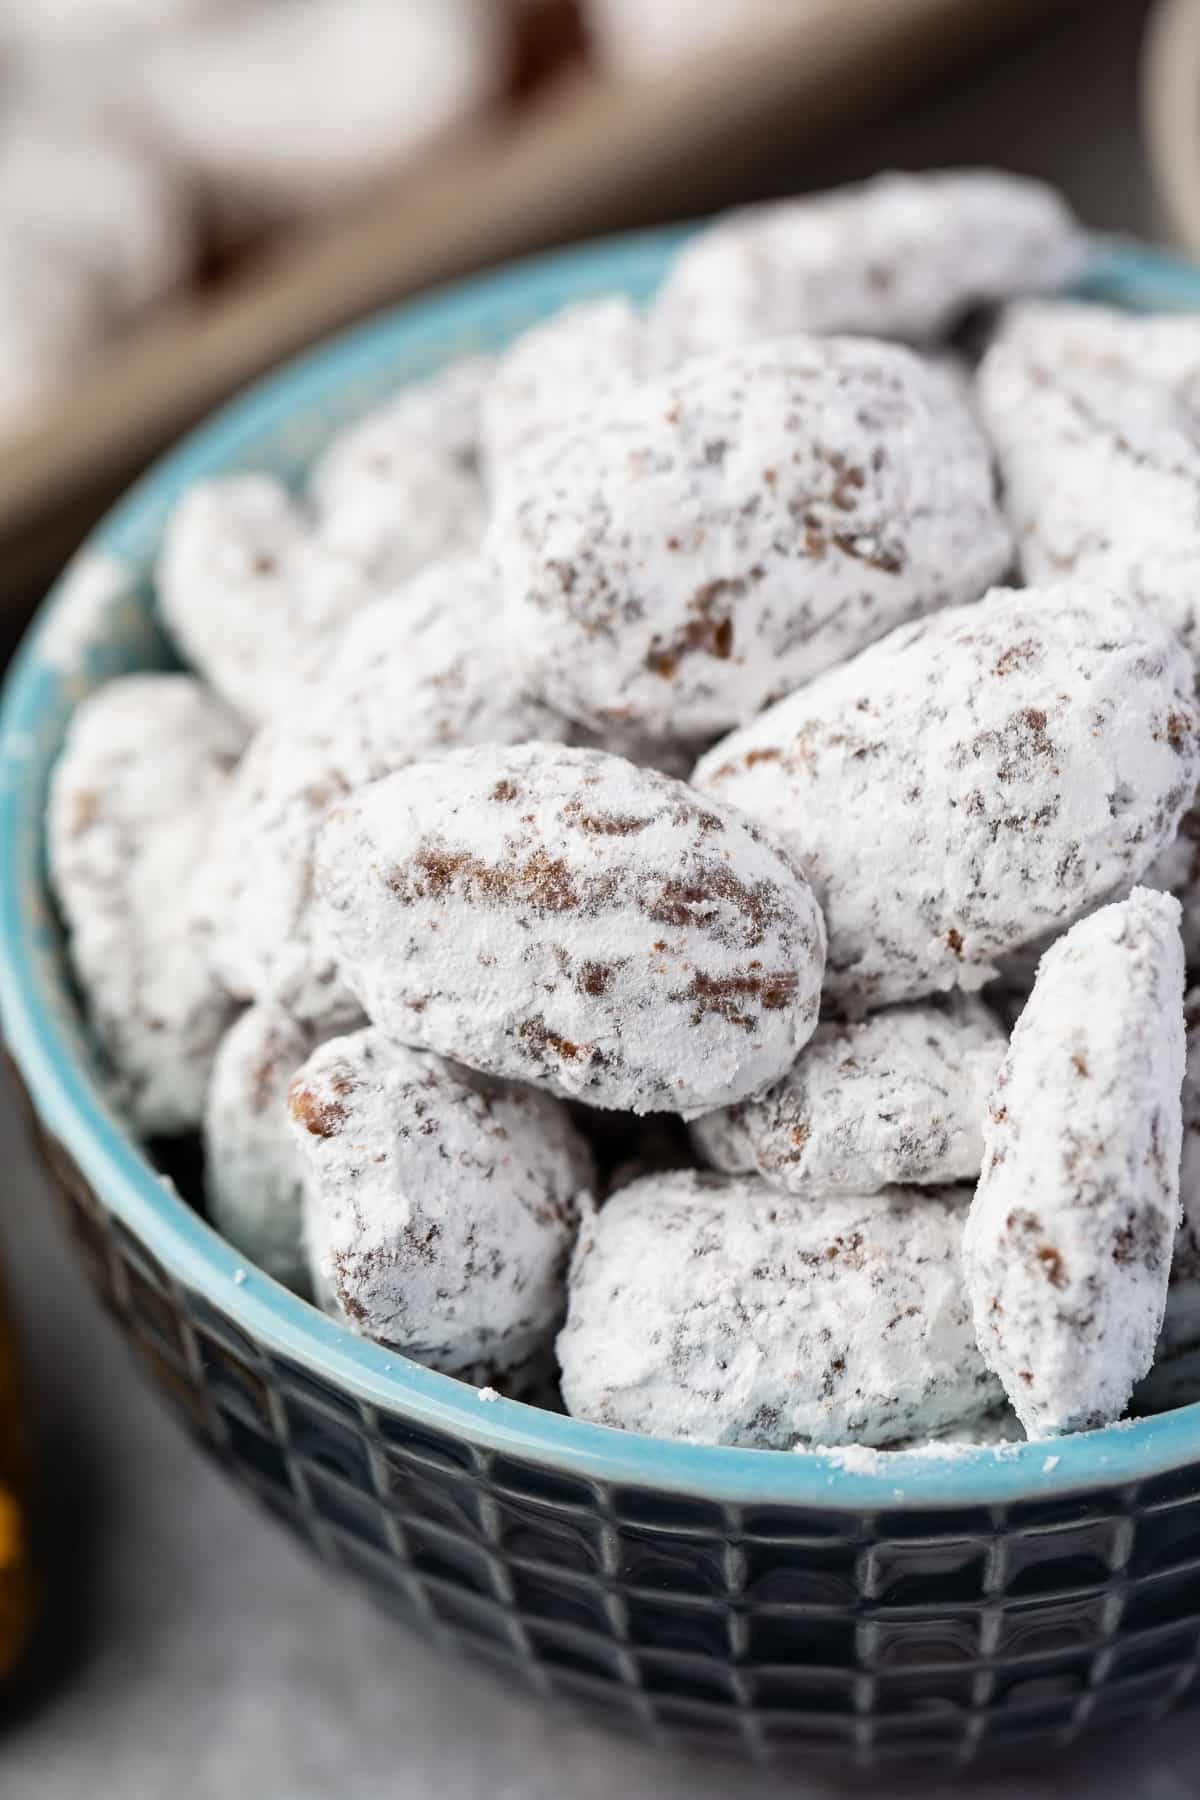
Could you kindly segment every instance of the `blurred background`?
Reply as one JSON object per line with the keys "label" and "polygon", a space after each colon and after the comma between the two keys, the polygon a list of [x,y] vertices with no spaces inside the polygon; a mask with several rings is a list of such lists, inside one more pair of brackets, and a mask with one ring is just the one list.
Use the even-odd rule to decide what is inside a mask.
{"label": "blurred background", "polygon": [[[336,327],[422,287],[555,242],[704,211],[878,166],[873,137],[886,119],[893,160],[987,157],[1063,178],[1033,117],[1087,104],[1074,70],[1061,93],[1015,88],[1007,120],[961,112],[957,140],[920,129],[1007,67],[1030,68],[1048,34],[1067,47],[1061,67],[1092,57],[1095,31],[1124,33],[1125,76],[1132,78],[1142,6],[1059,0],[0,0],[0,591],[9,630],[93,518],[158,448],[268,365]],[[1114,186],[1091,180],[1085,210],[1096,225],[1122,224],[1128,157],[1076,131],[1077,155],[1104,160]],[[1098,27],[1099,13],[1123,12],[1126,25]]]}
{"label": "blurred background", "polygon": [[[547,245],[903,167],[990,162],[1056,181],[1089,227],[1142,234],[1200,254],[1200,0],[768,0],[0,0],[0,653],[8,654],[32,605],[97,515],[162,446],[257,374],[329,331],[427,286]],[[727,1794],[722,1770],[657,1762],[443,1666],[325,1578],[212,1474],[137,1385],[60,1245],[8,1100],[0,1100],[0,1243],[12,1277],[45,1475],[36,1509],[46,1590],[35,1650],[0,1693],[0,1794],[23,1800],[73,1800],[111,1792],[124,1800],[416,1796],[525,1800]],[[1198,1725],[1187,1717],[1069,1772],[1075,1791],[1169,1800],[1194,1794]],[[7,1603],[27,1605],[18,1533],[0,1511],[0,1663]],[[1049,1768],[976,1791],[1034,1796],[1064,1791],[1067,1774]],[[825,1786],[737,1773],[746,1795],[821,1795]]]}

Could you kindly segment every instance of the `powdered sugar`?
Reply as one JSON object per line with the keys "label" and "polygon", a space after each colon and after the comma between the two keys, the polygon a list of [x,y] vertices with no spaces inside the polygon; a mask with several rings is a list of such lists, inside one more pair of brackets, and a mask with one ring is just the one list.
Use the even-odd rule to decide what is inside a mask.
{"label": "powdered sugar", "polygon": [[1082,266],[1085,241],[1058,194],[1036,181],[982,170],[957,170],[912,175],[890,174],[834,192],[744,209],[725,216],[682,250],[663,286],[654,312],[660,325],[694,352],[802,331],[858,333],[926,342],[939,338],[974,306],[1064,286]]}
{"label": "powdered sugar", "polygon": [[315,1036],[275,1006],[252,1006],[234,1023],[218,1047],[208,1088],[204,1117],[205,1187],[210,1217],[229,1241],[285,1286],[307,1288],[307,1262],[302,1243],[303,1164],[293,1144],[288,1124],[287,1097],[290,1080],[314,1048]]}
{"label": "powdered sugar", "polygon": [[366,572],[348,558],[326,549],[314,538],[309,521],[281,483],[265,475],[249,474],[198,483],[188,490],[169,520],[158,567],[158,597],[163,619],[182,652],[225,701],[251,725],[264,721],[297,697],[300,675],[317,647],[375,593]]}
{"label": "powdered sugar", "polygon": [[95,1036],[114,1073],[118,1100],[139,1135],[179,1132],[199,1123],[211,1061],[233,1011],[187,933],[185,897],[195,866],[207,845],[217,804],[241,747],[241,731],[225,711],[188,676],[140,674],[120,678],[97,691],[76,710],[52,783],[48,828],[52,877],[68,928],[68,948]]}
{"label": "powdered sugar", "polygon": [[829,939],[825,993],[836,1006],[863,1009],[953,986],[977,987],[994,973],[995,960],[1127,889],[1171,840],[1195,790],[1200,763],[1191,659],[1155,616],[1082,581],[1047,589],[992,593],[978,606],[959,608],[907,626],[771,709],[702,757],[693,779],[701,790],[742,807],[780,837],[806,870],[824,909]]}
{"label": "powdered sugar", "polygon": [[855,341],[797,338],[696,361],[590,412],[585,423],[542,438],[517,463],[499,493],[488,540],[504,589],[514,655],[528,685],[563,713],[595,728],[614,723],[665,739],[713,735],[751,714],[905,619],[945,604],[977,598],[1007,567],[1011,541],[995,505],[989,455],[974,422],[944,379],[899,347]]}
{"label": "powdered sugar", "polygon": [[987,1099],[1007,1042],[998,1020],[979,1001],[962,1001],[945,1009],[930,1004],[883,1011],[860,1025],[821,1024],[789,1073],[758,1099],[701,1118],[692,1127],[693,1140],[710,1165],[730,1173],[756,1171],[773,1187],[813,1199],[840,1192],[866,1193],[897,1183],[943,1183],[974,1179],[980,1170]]}
{"label": "powdered sugar", "polygon": [[807,885],[784,854],[730,807],[706,805],[684,784],[604,753],[544,744],[464,750],[416,764],[356,792],[331,814],[321,833],[314,876],[321,925],[335,951],[344,981],[376,1024],[399,1040],[423,1044],[491,1073],[530,1081],[603,1108],[694,1113],[755,1093],[787,1068],[815,1026],[824,950],[821,916]]}
{"label": "powdered sugar", "polygon": [[1179,1208],[1180,1086],[1184,1071],[1183,962],[1175,899],[1137,888],[1128,900],[1102,909],[1074,927],[1043,956],[1032,996],[1018,1022],[991,1102],[982,1173],[964,1238],[964,1268],[980,1345],[1031,1436],[1090,1428],[1120,1417],[1136,1381],[1149,1369],[1163,1313]]}
{"label": "powdered sugar", "polygon": [[574,1232],[579,1194],[591,1183],[590,1161],[563,1108],[548,1096],[478,1078],[429,1054],[392,1045],[378,1031],[366,1030],[319,1047],[291,1084],[292,1133],[306,1168],[306,1234],[317,1286],[330,1289],[351,1325],[446,1373],[518,1367],[548,1342],[562,1313],[562,1275]]}
{"label": "powdered sugar", "polygon": [[354,0],[308,0],[301,6],[220,7],[189,30],[178,32],[146,59],[138,92],[155,132],[205,185],[220,216],[240,229],[331,207],[354,188],[433,150],[445,134],[462,129],[486,108],[499,86],[503,64],[502,18],[498,8],[477,0]]}
{"label": "powdered sugar", "polygon": [[879,1444],[937,1429],[988,1411],[1000,1396],[975,1347],[959,1266],[959,1237],[969,1190],[891,1190],[883,1195],[830,1198],[819,1206],[782,1197],[752,1180],[686,1173],[653,1175],[622,1189],[583,1224],[571,1267],[567,1322],[557,1341],[564,1399],[571,1413],[600,1422],[692,1441],[784,1449],[798,1442]]}
{"label": "powdered sugar", "polygon": [[482,403],[482,436],[485,465],[494,489],[510,476],[513,460],[572,417],[589,414],[594,407],[655,373],[656,352],[642,318],[625,297],[616,295],[567,307],[523,333],[501,353]]}
{"label": "powdered sugar", "polygon": [[1200,655],[1200,540],[1196,527],[1200,497],[1200,322],[1194,316],[1135,319],[1088,306],[1015,308],[999,341],[985,356],[978,377],[978,408],[994,443],[1004,481],[1005,504],[1014,528],[1023,572],[1030,581],[1056,580],[1069,571],[1148,604],[1179,634],[1194,656]]}
{"label": "powdered sugar", "polygon": [[481,356],[455,362],[438,375],[405,389],[331,440],[312,472],[309,489],[322,544],[357,563],[380,589],[395,585],[430,563],[477,549],[485,526],[485,501],[479,474],[479,400],[492,374],[492,362]]}
{"label": "powdered sugar", "polygon": [[312,673],[302,700],[258,733],[232,783],[193,902],[214,966],[232,994],[280,1003],[296,1016],[331,1028],[355,1018],[358,1005],[337,978],[334,961],[315,924],[312,890],[313,849],[329,807],[358,788],[436,749],[480,741],[496,743],[561,735],[567,728],[539,704],[525,699],[507,674],[493,585],[480,562],[456,558],[436,565],[364,610],[348,625],[325,669]]}
{"label": "powdered sugar", "polygon": [[85,672],[89,659],[113,627],[113,609],[128,597],[131,581],[128,570],[115,556],[100,550],[84,550],[73,560],[62,580],[55,603],[39,639],[39,653],[45,662],[65,677]]}

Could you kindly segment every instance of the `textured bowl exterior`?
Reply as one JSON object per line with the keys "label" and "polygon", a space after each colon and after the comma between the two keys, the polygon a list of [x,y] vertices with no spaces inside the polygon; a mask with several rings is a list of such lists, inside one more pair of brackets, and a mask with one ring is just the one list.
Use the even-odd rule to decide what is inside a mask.
{"label": "textured bowl exterior", "polygon": [[[1200,1406],[1061,1442],[975,1450],[942,1460],[898,1455],[880,1469],[818,1457],[678,1445],[601,1428],[476,1392],[354,1336],[242,1262],[144,1159],[108,1108],[87,1049],[45,880],[43,818],[47,779],[73,705],[92,685],[117,671],[169,661],[150,614],[150,578],[163,520],[181,489],[201,475],[255,466],[297,478],[328,432],[395,387],[464,352],[494,345],[570,300],[620,289],[641,300],[662,275],[678,233],[592,245],[486,277],[373,322],[278,374],[212,421],[154,469],[103,525],[43,611],[9,677],[0,724],[0,1012],[19,1087],[87,1270],[147,1372],[196,1438],[324,1560],[342,1567],[424,1637],[484,1660],[530,1689],[662,1743],[699,1744],[770,1763],[804,1756],[872,1769],[911,1759],[959,1766],[1018,1748],[1064,1746],[1099,1728],[1158,1715],[1193,1692],[1200,1677]],[[1200,310],[1200,271],[1148,251],[1099,245],[1084,292],[1134,309]],[[80,575],[99,572],[103,604],[79,608]]]}

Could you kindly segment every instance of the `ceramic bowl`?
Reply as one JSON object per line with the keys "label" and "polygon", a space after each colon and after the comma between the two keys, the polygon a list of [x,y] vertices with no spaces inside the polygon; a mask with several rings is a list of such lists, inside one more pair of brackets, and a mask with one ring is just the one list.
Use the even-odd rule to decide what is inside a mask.
{"label": "ceramic bowl", "polygon": [[[540,1696],[564,1699],[627,1732],[774,1761],[805,1755],[869,1767],[912,1758],[962,1764],[1020,1746],[1066,1745],[1104,1726],[1163,1713],[1196,1686],[1200,1637],[1200,1405],[1060,1442],[928,1456],[847,1459],[683,1445],[612,1430],[479,1393],[352,1334],[246,1264],[159,1175],[105,1104],[80,1019],[46,882],[44,816],[48,777],[72,709],[87,690],[115,672],[170,664],[150,608],[153,559],[168,510],[193,479],[260,466],[296,480],[329,432],[400,385],[465,352],[496,345],[566,303],[617,289],[644,300],[664,272],[679,236],[672,232],[590,245],[485,276],[377,319],[286,368],[214,418],[155,467],[105,521],[46,602],[9,676],[0,723],[0,1009],[7,1045],[56,1189],[64,1196],[81,1258],[149,1377],[196,1438],[284,1524],[428,1640],[483,1660]],[[1130,309],[1200,309],[1200,270],[1137,248],[1097,244],[1084,291]]]}

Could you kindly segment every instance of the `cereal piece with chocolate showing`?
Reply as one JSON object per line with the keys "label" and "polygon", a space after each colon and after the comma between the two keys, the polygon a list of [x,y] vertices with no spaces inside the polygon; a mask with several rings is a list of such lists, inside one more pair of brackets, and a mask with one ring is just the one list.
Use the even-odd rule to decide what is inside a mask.
{"label": "cereal piece with chocolate showing", "polygon": [[978,411],[996,449],[1004,486],[1004,503],[1016,536],[1021,570],[1030,582],[1059,580],[1068,572],[1145,602],[1182,638],[1194,657],[1200,657],[1200,325],[1195,316],[1135,318],[1084,305],[1013,308],[997,343],[986,353],[977,376]]}
{"label": "cereal piece with chocolate showing", "polygon": [[562,1104],[534,1090],[493,1082],[424,1052],[397,1047],[373,1029],[321,1045],[291,1082],[291,1127],[305,1170],[305,1228],[316,1288],[331,1293],[351,1326],[447,1374],[518,1368],[548,1346],[564,1309],[563,1275],[577,1223],[579,1198],[592,1184],[590,1159]]}
{"label": "cereal piece with chocolate showing", "polygon": [[1084,264],[1085,240],[1059,195],[1039,182],[1007,174],[969,169],[918,174],[888,174],[831,192],[741,209],[718,220],[680,251],[663,285],[653,313],[660,328],[695,352],[800,332],[861,334],[929,344],[945,336],[972,308],[1067,285]]}
{"label": "cereal piece with chocolate showing", "polygon": [[1079,581],[1048,589],[992,593],[983,602],[910,624],[789,698],[706,753],[693,778],[699,789],[744,808],[792,849],[820,898],[830,938],[825,996],[838,1007],[860,1011],[956,985],[974,989],[992,976],[996,960],[1129,889],[1171,840],[1195,790],[1200,761],[1191,659],[1153,613]]}
{"label": "cereal piece with chocolate showing", "polygon": [[1089,1429],[1121,1417],[1136,1381],[1149,1370],[1163,1315],[1179,1211],[1181,1132],[1180,1087],[1184,1071],[1183,960],[1177,900],[1139,887],[1128,900],[1103,908],[1075,926],[1044,955],[1031,999],[1018,1022],[991,1101],[983,1169],[964,1236],[964,1265],[979,1344],[1031,1437]]}
{"label": "cereal piece with chocolate showing", "polygon": [[515,658],[529,686],[560,712],[594,729],[614,725],[662,738],[712,737],[840,661],[899,622],[947,604],[976,599],[1008,566],[1012,545],[995,501],[988,447],[945,377],[902,347],[849,340],[798,338],[695,360],[664,379],[643,384],[530,446],[499,491],[488,540],[503,586]]}
{"label": "cereal piece with chocolate showing", "polygon": [[479,468],[480,400],[492,374],[492,360],[479,356],[459,360],[429,379],[406,388],[333,437],[313,468],[308,490],[322,544],[357,563],[380,589],[401,582],[430,563],[478,548],[487,516]]}
{"label": "cereal piece with chocolate showing", "polygon": [[399,1041],[422,1044],[493,1074],[530,1082],[603,1108],[692,1115],[758,1092],[787,1069],[815,1026],[824,954],[822,917],[805,880],[777,845],[731,807],[704,802],[684,784],[602,752],[536,743],[462,750],[411,766],[354,793],[331,814],[318,843],[315,880],[321,923],[346,983],[373,1022]]}
{"label": "cereal piece with chocolate showing", "polygon": [[75,712],[51,785],[48,834],[52,879],[68,930],[68,950],[92,1029],[114,1078],[114,1098],[140,1136],[175,1134],[199,1124],[212,1058],[234,1010],[189,934],[185,900],[193,872],[211,837],[215,812],[243,743],[240,727],[192,678],[177,674],[135,674],[116,679],[92,694]]}
{"label": "cereal piece with chocolate showing", "polygon": [[291,1079],[316,1046],[315,1034],[272,1004],[248,1007],[223,1038],[213,1063],[204,1116],[204,1167],[207,1208],[212,1221],[229,1242],[279,1282],[302,1291],[308,1287],[307,1261],[302,1239],[303,1166],[289,1130],[288,1091]]}
{"label": "cereal piece with chocolate showing", "polygon": [[263,722],[297,696],[303,668],[318,643],[336,631],[373,595],[365,570],[319,543],[302,508],[272,476],[246,473],[200,482],[188,489],[168,520],[157,572],[159,608],[165,624],[185,658],[250,726]]}
{"label": "cereal piece with chocolate showing", "polygon": [[856,1025],[821,1024],[787,1075],[758,1098],[696,1120],[691,1129],[694,1142],[710,1166],[728,1173],[757,1172],[770,1186],[811,1199],[845,1192],[870,1193],[891,1185],[945,1183],[975,1179],[981,1166],[987,1100],[1008,1040],[998,1020],[980,1001],[963,998],[944,1007],[929,1003],[885,1010]]}
{"label": "cereal piece with chocolate showing", "polygon": [[654,374],[655,350],[642,317],[624,296],[614,295],[566,307],[523,332],[500,355],[482,404],[483,455],[493,492],[507,477],[513,460],[568,419],[587,414],[593,407]]}
{"label": "cereal piece with chocolate showing", "polygon": [[693,1441],[762,1448],[845,1443],[883,1444],[932,1433],[989,1412],[1001,1397],[975,1346],[961,1272],[959,1246],[969,1189],[894,1189],[875,1195],[829,1197],[819,1206],[774,1192],[756,1180],[686,1172],[650,1176],[623,1188],[583,1221],[569,1276],[567,1321],[557,1340],[564,1399],[571,1413],[600,1423]]}
{"label": "cereal piece with chocolate showing", "polygon": [[1050,581],[1068,571],[1142,601],[1161,616],[1200,660],[1200,422],[1200,319],[1133,319],[1092,306],[1021,306],[1010,312],[999,340],[984,357],[976,380],[980,415],[997,453],[1004,484],[1004,499],[1026,581]]}
{"label": "cereal piece with chocolate showing", "polygon": [[310,680],[304,700],[258,732],[231,786],[209,857],[195,888],[194,905],[214,966],[230,992],[241,998],[274,1001],[299,1019],[325,1027],[346,1026],[360,1010],[338,978],[334,959],[315,926],[311,876],[316,836],[329,808],[356,788],[431,752],[457,744],[545,739],[565,733],[566,726],[539,703],[527,700],[506,672],[493,583],[478,560],[462,558],[439,563],[357,615],[343,635],[326,668]]}

